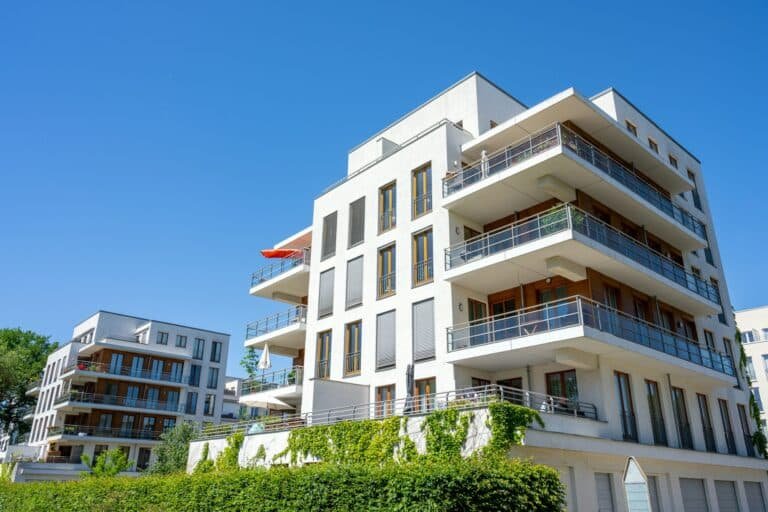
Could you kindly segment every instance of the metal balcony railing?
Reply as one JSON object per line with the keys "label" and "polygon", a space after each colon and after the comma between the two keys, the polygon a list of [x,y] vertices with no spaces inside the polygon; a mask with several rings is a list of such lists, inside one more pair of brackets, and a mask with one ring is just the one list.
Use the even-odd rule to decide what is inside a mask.
{"label": "metal balcony railing", "polygon": [[735,377],[733,362],[728,355],[719,353],[683,336],[582,296],[568,298],[526,308],[454,326],[447,329],[448,352],[487,344],[510,340],[576,326],[589,327],[705,367]]}
{"label": "metal balcony railing", "polygon": [[303,366],[295,366],[293,367],[267,373],[244,380],[241,386],[241,396],[293,385],[301,385],[303,377]]}
{"label": "metal balcony railing", "polygon": [[272,279],[298,266],[304,264],[309,265],[311,253],[310,248],[306,248],[300,256],[289,258],[284,258],[263,267],[262,267],[252,274],[251,283],[251,287],[255,286]]}
{"label": "metal balcony railing", "polygon": [[103,437],[133,439],[152,440],[159,440],[163,432],[146,429],[140,429],[138,430],[126,428],[107,428],[96,426],[70,425],[58,426],[49,427],[48,432],[48,436],[63,435],[85,437],[91,436],[96,437]]}
{"label": "metal balcony railing", "polygon": [[361,369],[361,354],[358,350],[358,352],[354,352],[345,354],[345,360],[344,369],[345,375],[355,375],[360,373]]}
{"label": "metal balcony railing", "polygon": [[716,304],[721,305],[719,289],[714,285],[689,272],[680,264],[588,213],[572,205],[562,205],[547,211],[480,235],[445,249],[445,260],[446,270],[457,267],[542,238],[569,230],[573,230],[602,245],[617,252],[659,275]]}
{"label": "metal balcony railing", "polygon": [[267,334],[274,331],[296,324],[302,324],[306,322],[307,307],[302,305],[292,307],[285,311],[270,316],[263,319],[252,322],[247,325],[246,334],[246,339],[249,339]]}
{"label": "metal balcony railing", "polygon": [[545,414],[556,414],[591,420],[598,420],[597,409],[593,404],[535,392],[493,384],[484,386],[449,391],[427,395],[420,395],[404,398],[353,405],[301,414],[294,414],[277,417],[268,416],[238,423],[224,424],[199,430],[198,439],[226,437],[236,432],[252,434],[290,430],[310,425],[326,425],[346,421],[356,421],[370,419],[378,419],[393,416],[415,416],[437,409],[453,408],[459,410],[467,410],[483,408],[494,402],[505,401],[531,408]]}
{"label": "metal balcony railing", "polygon": [[379,233],[381,233],[390,230],[396,226],[396,215],[394,210],[384,210],[379,217]]}
{"label": "metal balcony railing", "polygon": [[330,377],[330,361],[326,360],[319,360],[316,364],[316,373],[315,378],[322,379],[326,379]]}
{"label": "metal balcony railing", "polygon": [[412,217],[415,218],[430,212],[432,209],[432,197],[431,193],[427,193],[414,198],[412,204]]}
{"label": "metal balcony railing", "polygon": [[164,372],[151,369],[136,368],[128,366],[119,366],[109,363],[105,363],[82,360],[79,360],[73,364],[69,365],[62,370],[62,374],[75,370],[102,373],[119,376],[123,376],[140,378],[175,383],[181,383],[185,380],[181,371],[173,372]]}
{"label": "metal balcony railing", "polygon": [[131,397],[80,392],[76,391],[62,394],[55,399],[54,403],[57,404],[69,401],[74,402],[103,405],[110,405],[163,411],[174,412],[181,412],[185,408],[177,402],[173,402],[135,398]]}
{"label": "metal balcony railing", "polygon": [[378,278],[378,297],[383,297],[391,295],[396,292],[396,272],[391,272],[383,275]]}
{"label": "metal balcony railing", "polygon": [[413,284],[416,285],[427,282],[432,281],[434,276],[433,262],[432,257],[423,261],[418,262],[413,265]]}
{"label": "metal balcony railing", "polygon": [[561,146],[617,181],[641,197],[660,211],[703,239],[707,239],[705,225],[689,213],[673,203],[669,197],[632,169],[628,168],[562,124],[556,124],[497,151],[455,173],[446,176],[443,183],[443,195],[446,197],[530,158],[557,146]]}

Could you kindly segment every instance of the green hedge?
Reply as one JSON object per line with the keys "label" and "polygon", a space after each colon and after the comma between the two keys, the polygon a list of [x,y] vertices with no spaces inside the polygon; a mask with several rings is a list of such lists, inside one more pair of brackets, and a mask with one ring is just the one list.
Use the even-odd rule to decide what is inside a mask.
{"label": "green hedge", "polygon": [[77,482],[10,484],[0,484],[0,511],[82,512],[223,511],[497,511],[555,511],[563,509],[563,490],[556,471],[551,468],[522,461],[476,459],[463,461],[410,463],[380,467],[319,464],[299,468],[247,469],[206,474],[88,479]]}

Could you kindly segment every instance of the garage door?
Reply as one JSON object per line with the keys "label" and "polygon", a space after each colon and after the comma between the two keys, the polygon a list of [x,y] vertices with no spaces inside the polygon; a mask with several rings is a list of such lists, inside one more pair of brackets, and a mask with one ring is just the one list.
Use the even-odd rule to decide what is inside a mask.
{"label": "garage door", "polygon": [[706,495],[704,479],[679,478],[683,504],[685,512],[705,512],[709,510]]}

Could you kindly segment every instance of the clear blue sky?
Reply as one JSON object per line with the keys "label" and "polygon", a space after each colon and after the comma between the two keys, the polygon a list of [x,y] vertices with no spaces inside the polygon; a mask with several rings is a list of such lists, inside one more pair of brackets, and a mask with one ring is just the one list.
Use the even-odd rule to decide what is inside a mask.
{"label": "clear blue sky", "polygon": [[257,251],[310,224],[314,195],[344,174],[347,149],[471,71],[476,69],[529,105],[572,85],[587,96],[614,85],[701,159],[734,305],[739,309],[768,303],[768,276],[763,265],[768,249],[765,206],[768,172],[765,158],[768,112],[768,4],[761,2],[707,3],[635,2],[630,9],[618,3],[546,2],[451,3],[447,2],[334,3],[188,2],[20,2],[5,5],[0,14],[0,326],[22,326],[68,341],[73,325],[99,308],[225,331],[232,335],[228,374],[238,374],[245,324],[285,306],[248,296],[249,274],[262,263]]}

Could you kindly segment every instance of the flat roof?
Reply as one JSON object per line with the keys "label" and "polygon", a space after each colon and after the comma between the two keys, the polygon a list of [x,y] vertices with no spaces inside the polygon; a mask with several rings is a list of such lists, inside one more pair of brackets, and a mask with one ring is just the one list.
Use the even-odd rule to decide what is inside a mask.
{"label": "flat roof", "polygon": [[191,326],[142,317],[120,313],[104,310],[98,310],[75,325],[80,325],[92,317],[102,313],[149,322],[158,323],[178,327],[217,334],[229,337],[231,336],[230,334]]}

